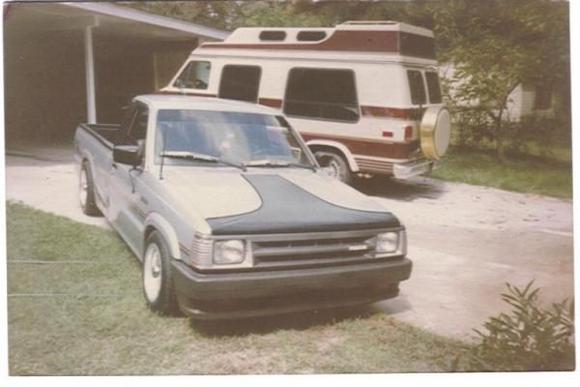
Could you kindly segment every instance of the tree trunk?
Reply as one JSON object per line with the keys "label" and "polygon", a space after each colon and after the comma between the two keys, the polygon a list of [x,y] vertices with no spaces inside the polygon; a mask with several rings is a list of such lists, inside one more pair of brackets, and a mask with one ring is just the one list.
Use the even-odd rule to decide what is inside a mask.
{"label": "tree trunk", "polygon": [[499,112],[496,121],[495,135],[496,139],[496,156],[498,160],[503,163],[505,160],[505,155],[503,129],[503,107]]}

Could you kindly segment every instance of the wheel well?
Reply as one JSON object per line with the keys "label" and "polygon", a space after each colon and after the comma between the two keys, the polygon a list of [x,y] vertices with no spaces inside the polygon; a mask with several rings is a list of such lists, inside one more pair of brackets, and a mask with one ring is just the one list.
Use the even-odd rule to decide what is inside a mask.
{"label": "wheel well", "polygon": [[335,147],[326,145],[310,145],[309,147],[313,154],[317,152],[318,151],[323,151],[335,154],[341,157],[345,162],[350,171],[352,172],[350,165],[346,156],[343,151]]}
{"label": "wheel well", "polygon": [[150,225],[148,226],[147,226],[144,233],[143,243],[144,245],[146,241],[150,235],[153,231],[156,231],[156,229],[154,226]]}

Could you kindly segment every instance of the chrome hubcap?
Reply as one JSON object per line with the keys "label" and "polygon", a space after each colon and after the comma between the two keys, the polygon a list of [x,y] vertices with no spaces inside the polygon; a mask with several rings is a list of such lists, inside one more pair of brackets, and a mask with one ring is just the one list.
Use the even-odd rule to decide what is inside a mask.
{"label": "chrome hubcap", "polygon": [[333,177],[338,179],[340,176],[340,167],[336,161],[334,160],[332,160],[328,163],[327,168],[329,175]]}
{"label": "chrome hubcap", "polygon": [[88,190],[87,173],[84,167],[81,171],[79,183],[79,198],[80,202],[83,207],[86,206],[87,199],[88,195]]}
{"label": "chrome hubcap", "polygon": [[144,268],[143,277],[145,294],[149,302],[155,302],[158,298],[161,287],[162,275],[161,255],[160,250],[157,244],[151,243],[147,248],[144,261]]}

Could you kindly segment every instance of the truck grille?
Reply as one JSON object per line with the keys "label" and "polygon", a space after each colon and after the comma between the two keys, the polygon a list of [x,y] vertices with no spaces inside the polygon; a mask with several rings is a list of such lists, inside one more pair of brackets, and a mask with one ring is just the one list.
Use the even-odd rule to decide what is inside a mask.
{"label": "truck grille", "polygon": [[261,268],[322,266],[351,264],[373,259],[374,253],[374,245],[369,241],[379,232],[375,231],[353,236],[346,236],[337,235],[325,237],[317,237],[305,233],[302,239],[290,240],[252,240],[251,247],[255,267]]}

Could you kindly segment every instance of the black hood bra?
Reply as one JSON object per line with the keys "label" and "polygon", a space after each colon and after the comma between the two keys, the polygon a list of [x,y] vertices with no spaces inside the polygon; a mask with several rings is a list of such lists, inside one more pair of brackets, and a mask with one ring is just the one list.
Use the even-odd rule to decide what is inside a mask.
{"label": "black hood bra", "polygon": [[400,226],[399,220],[388,211],[365,211],[346,208],[325,201],[278,175],[242,175],[253,187],[259,195],[262,201],[262,205],[254,211],[239,215],[211,218],[207,219],[214,235],[272,234],[284,233],[347,231],[395,227]]}

